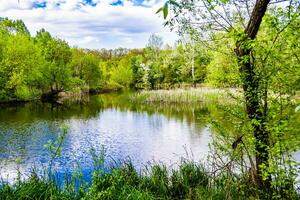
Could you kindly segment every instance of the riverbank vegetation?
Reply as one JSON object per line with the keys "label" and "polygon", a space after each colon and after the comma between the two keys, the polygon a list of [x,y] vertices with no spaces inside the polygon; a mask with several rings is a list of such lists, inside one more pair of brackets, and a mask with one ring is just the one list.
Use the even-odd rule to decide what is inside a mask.
{"label": "riverbank vegetation", "polygon": [[[24,101],[43,98],[53,98],[61,92],[61,96],[85,92],[95,92],[116,90],[128,88],[149,90],[154,89],[166,89],[182,87],[190,87],[198,85],[222,88],[242,86],[237,61],[230,50],[233,40],[229,38],[217,40],[210,44],[211,48],[207,48],[203,43],[188,37],[183,37],[173,46],[164,45],[162,38],[153,34],[149,39],[147,46],[141,49],[127,49],[121,48],[113,50],[102,49],[98,50],[81,49],[76,47],[70,47],[67,42],[53,36],[43,28],[35,36],[31,36],[25,24],[20,20],[1,19],[0,24],[0,102],[15,101]],[[299,89],[299,69],[295,68],[282,69],[281,77],[274,79],[269,83],[270,87],[285,83],[284,77],[289,77],[289,86],[293,85],[295,90]],[[268,21],[275,17],[271,15],[264,21],[263,32],[270,32],[272,24]],[[295,35],[289,35],[287,30],[285,35],[279,38],[282,41],[296,39]],[[284,55],[297,55],[297,48],[294,47]],[[297,60],[285,60],[290,62],[285,66],[294,66]],[[271,51],[280,52],[280,47],[274,46]],[[216,35],[215,37],[224,37],[227,35]],[[298,20],[293,23],[297,24]]]}
{"label": "riverbank vegetation", "polygon": [[[90,187],[75,194],[59,189],[52,182],[42,181],[36,176],[18,185],[1,187],[0,194],[6,196],[31,195],[64,195],[68,198],[107,199],[190,199],[249,199],[300,199],[296,189],[299,184],[296,180],[299,175],[299,165],[293,157],[293,153],[299,151],[299,106],[295,97],[300,88],[300,8],[299,1],[279,1],[261,0],[253,1],[203,0],[199,1],[189,0],[168,0],[160,10],[166,20],[165,25],[177,30],[182,38],[173,46],[164,45],[161,37],[152,34],[146,47],[141,49],[92,50],[70,47],[67,42],[52,36],[45,29],[39,30],[35,36],[31,36],[23,22],[19,20],[0,19],[0,101],[18,101],[54,97],[63,92],[74,93],[131,88],[147,90],[173,88],[187,84],[194,87],[200,84],[222,88],[242,88],[242,98],[237,99],[237,106],[217,105],[233,116],[231,127],[226,126],[217,118],[211,119],[210,128],[219,133],[214,135],[213,150],[214,165],[211,172],[194,163],[182,163],[177,170],[170,172],[165,166],[151,166],[147,174],[137,172],[130,164],[111,169],[110,174],[96,170]],[[226,94],[221,89],[190,89],[171,91],[164,90],[152,91],[143,91],[131,97],[133,101],[144,103],[152,102],[193,103],[210,100],[214,103]],[[50,193],[30,193],[38,187]]]}
{"label": "riverbank vegetation", "polygon": [[228,90],[223,89],[211,88],[206,87],[204,88],[179,89],[171,90],[144,90],[140,92],[133,94],[130,98],[133,102],[142,103],[186,103],[190,104],[197,103],[221,103],[226,101],[230,102],[234,102],[234,97],[238,98],[242,94],[236,89],[226,89]]}
{"label": "riverbank vegetation", "polygon": [[[118,165],[109,167],[109,173],[103,171],[102,162],[98,160],[96,165],[101,168],[94,170],[91,184],[87,184],[82,180],[81,171],[73,172],[73,176],[65,176],[64,185],[59,184],[54,179],[42,178],[33,172],[29,178],[24,181],[20,180],[14,185],[10,185],[3,183],[0,189],[0,195],[1,199],[13,200],[32,199],[47,199],[68,200],[72,199],[76,200],[117,199],[146,200],[144,199],[194,199],[201,200],[212,199],[216,200],[231,199],[258,199],[262,195],[267,199],[273,199],[267,194],[263,194],[251,182],[251,178],[248,174],[244,174],[231,172],[233,174],[225,173],[211,173],[202,164],[183,159],[178,166],[170,168],[161,164],[153,164],[146,166],[143,170],[139,171],[135,169],[131,162],[128,161]],[[299,193],[294,189],[290,188],[280,188],[280,190],[274,190],[273,197],[288,199],[300,199]]]}
{"label": "riverbank vegetation", "polygon": [[[191,46],[191,41],[181,40],[173,47],[164,44],[161,37],[153,34],[149,39],[147,47],[140,49],[127,49],[121,48],[113,50],[102,49],[98,50],[81,49],[74,47],[70,47],[68,43],[63,40],[52,36],[50,33],[43,29],[37,32],[35,36],[31,36],[25,24],[20,20],[2,19],[0,21],[0,102],[15,101],[26,101],[35,99],[56,97],[60,92],[62,96],[84,92],[94,92],[116,90],[129,88],[140,89],[145,89],[174,88],[183,86],[190,87],[195,84],[205,84],[224,87],[235,86],[239,86],[239,80],[233,59],[227,61],[228,68],[225,72],[216,61],[212,51],[207,50],[200,43],[196,43]],[[190,58],[193,54],[194,61],[192,64]]]}

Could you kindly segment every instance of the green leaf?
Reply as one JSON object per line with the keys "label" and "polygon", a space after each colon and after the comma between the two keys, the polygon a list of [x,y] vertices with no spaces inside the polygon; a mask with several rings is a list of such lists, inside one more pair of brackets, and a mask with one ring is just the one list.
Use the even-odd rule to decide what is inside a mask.
{"label": "green leaf", "polygon": [[168,4],[166,3],[163,8],[163,11],[164,19],[166,19],[168,15]]}
{"label": "green leaf", "polygon": [[180,7],[180,5],[174,0],[170,0],[169,3],[178,7]]}
{"label": "green leaf", "polygon": [[295,112],[299,112],[300,110],[300,105],[295,108]]}
{"label": "green leaf", "polygon": [[158,13],[163,11],[163,7],[162,7],[158,9],[156,13],[157,15]]}

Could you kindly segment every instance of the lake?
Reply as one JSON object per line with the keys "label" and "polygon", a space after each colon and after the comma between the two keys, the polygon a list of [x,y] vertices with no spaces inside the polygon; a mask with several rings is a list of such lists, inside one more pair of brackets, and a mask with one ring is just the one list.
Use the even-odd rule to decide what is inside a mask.
{"label": "lake", "polygon": [[137,169],[141,169],[150,161],[162,162],[170,166],[175,165],[183,158],[191,159],[205,163],[208,152],[212,134],[209,128],[211,118],[222,120],[224,128],[232,129],[232,120],[228,113],[218,109],[216,105],[199,103],[194,105],[176,104],[134,104],[128,100],[128,94],[124,93],[119,94],[115,93],[80,97],[69,99],[60,104],[43,103],[39,101],[15,105],[1,105],[0,110],[0,174],[5,181],[14,182],[19,171],[26,176],[34,168],[39,170],[46,169],[52,156],[45,147],[48,141],[56,141],[63,125],[68,126],[68,132],[61,148],[61,156],[55,159],[53,166],[59,177],[80,167],[86,180],[90,180],[90,176],[93,169],[93,161],[91,152],[93,148],[99,155],[104,147],[106,151],[107,161],[116,163],[130,159]]}
{"label": "lake", "polygon": [[104,147],[108,158],[117,162],[130,159],[137,168],[141,168],[150,161],[162,162],[169,165],[176,164],[182,157],[197,160],[204,160],[209,149],[208,145],[211,135],[205,119],[208,114],[207,107],[199,105],[195,106],[185,105],[149,105],[145,104],[135,105],[129,101],[126,94],[103,94],[66,100],[63,104],[57,104],[43,103],[38,101],[15,105],[4,105],[0,107],[0,172],[2,177],[10,182],[15,180],[18,170],[27,176],[33,168],[41,170],[49,164],[51,156],[45,145],[49,140],[56,141],[61,128],[63,124],[69,128],[61,150],[61,156],[54,160],[54,167],[58,174],[64,174],[72,171],[78,164],[88,180],[93,167],[92,157],[90,151],[93,147],[99,154]]}

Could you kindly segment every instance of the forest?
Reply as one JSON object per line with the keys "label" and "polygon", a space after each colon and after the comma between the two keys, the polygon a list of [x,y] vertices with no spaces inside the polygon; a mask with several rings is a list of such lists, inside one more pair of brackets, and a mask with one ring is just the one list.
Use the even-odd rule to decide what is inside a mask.
{"label": "forest", "polygon": [[[195,43],[189,38],[184,38],[180,40],[172,47],[168,45],[164,45],[162,38],[158,35],[152,34],[149,39],[147,46],[142,49],[128,49],[120,48],[112,50],[103,49],[99,50],[93,50],[70,47],[68,43],[58,38],[53,37],[50,33],[43,29],[37,32],[36,36],[31,36],[25,24],[20,20],[1,19],[1,58],[1,86],[0,99],[2,102],[13,101],[26,101],[35,99],[39,99],[44,96],[54,96],[61,92],[77,93],[81,92],[128,89],[165,89],[177,87],[184,85],[203,84],[220,87],[239,87],[240,81],[237,72],[237,65],[230,55],[230,51],[226,54],[219,54],[213,50],[208,50],[200,43]],[[299,81],[296,75],[295,81]],[[219,44],[213,44],[217,47]],[[229,44],[229,40],[225,41]]]}
{"label": "forest", "polygon": [[[147,43],[144,48],[88,49],[69,45],[66,41],[51,35],[45,28],[32,35],[23,21],[0,17],[0,104],[5,106],[0,107],[0,146],[0,176],[1,172],[1,157],[7,163],[2,167],[9,172],[14,167],[18,169],[14,185],[4,181],[0,185],[0,199],[47,199],[300,199],[299,168],[300,122],[300,0],[268,0],[169,0],[162,3],[156,14],[163,18],[163,26],[177,32],[179,39],[173,44],[167,44],[159,34],[151,33]],[[47,165],[43,176],[34,170],[23,180],[18,165],[28,169],[27,162],[33,165],[32,157]],[[173,162],[170,166],[163,162],[149,162],[155,156]],[[190,149],[198,152],[194,161],[188,155]],[[207,157],[199,157],[203,152]],[[175,159],[174,154],[182,156]],[[181,144],[184,150],[180,151]]]}
{"label": "forest", "polygon": [[[182,37],[174,46],[164,45],[162,38],[158,35],[152,34],[146,47],[142,49],[128,49],[120,48],[112,50],[103,49],[99,50],[93,50],[70,47],[68,43],[58,38],[52,37],[50,33],[43,29],[37,32],[36,36],[31,36],[25,24],[20,20],[2,19],[1,20],[1,89],[0,98],[1,102],[10,101],[25,101],[40,98],[44,95],[55,95],[60,92],[66,92],[75,93],[81,91],[94,91],[127,89],[131,88],[144,89],[174,88],[182,84],[199,84],[216,87],[238,87],[242,85],[238,71],[238,65],[230,48],[235,39],[221,34],[214,36],[215,38],[208,49],[203,42],[195,42],[191,36]],[[299,23],[299,19],[293,21],[279,37],[275,47],[268,44],[269,37],[275,37],[270,33],[286,24],[276,24],[277,16],[268,15],[265,19],[258,42],[266,45],[260,49],[271,48],[258,62],[262,65],[272,65],[272,71],[277,72],[278,77],[272,80],[270,84],[275,86],[288,76],[288,86],[299,90],[300,85],[299,70],[298,66],[299,60],[298,56],[299,52],[299,33],[294,31]],[[290,56],[294,59],[284,59]],[[286,68],[280,68],[283,64]]]}

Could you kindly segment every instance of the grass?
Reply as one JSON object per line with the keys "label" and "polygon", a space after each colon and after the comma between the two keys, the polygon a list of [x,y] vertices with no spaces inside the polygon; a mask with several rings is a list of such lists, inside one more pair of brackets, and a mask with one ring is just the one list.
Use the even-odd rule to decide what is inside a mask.
{"label": "grass", "polygon": [[[230,199],[234,200],[245,199],[273,199],[258,191],[252,183],[248,181],[247,174],[236,174],[224,173],[214,177],[203,165],[190,161],[184,160],[175,168],[170,168],[161,164],[154,164],[146,166],[145,169],[139,172],[134,167],[131,162],[124,162],[117,166],[110,168],[110,173],[104,172],[102,157],[97,157],[101,159],[96,161],[91,184],[84,183],[80,178],[80,174],[78,177],[69,177],[65,179],[64,186],[58,186],[55,181],[48,178],[40,177],[33,173],[29,179],[23,181],[19,180],[13,185],[2,182],[0,185],[0,200],[40,200],[44,199],[55,200],[115,200],[150,200],[154,199],[163,200],[191,199],[204,200],[208,199],[219,200]],[[293,190],[289,190],[277,199],[300,199],[299,193]]]}
{"label": "grass", "polygon": [[32,175],[29,179],[23,182],[20,182],[12,186],[4,183],[2,185],[0,188],[0,199],[3,200],[24,200],[35,199],[33,200],[42,199],[59,199],[63,200],[72,199],[77,199],[72,195],[67,192],[62,190],[54,183],[45,179],[42,179],[34,175]]}
{"label": "grass", "polygon": [[[145,200],[164,199],[168,200],[185,199],[194,199],[202,200],[211,199],[216,200],[233,199],[258,199],[258,193],[253,185],[248,182],[245,182],[243,176],[234,174],[236,175],[223,174],[213,178],[209,172],[201,165],[191,161],[184,161],[175,169],[171,169],[163,165],[156,164],[146,167],[143,171],[139,172],[134,168],[131,162],[125,162],[117,167],[111,168],[110,173],[105,173],[99,169],[94,171],[91,185],[84,184],[78,185],[79,181],[66,181],[69,183],[63,187],[58,187],[54,181],[39,177],[34,174],[28,179],[24,181],[20,181],[14,185],[4,184],[0,187],[0,200],[40,200],[44,199],[57,200],[64,200],[68,199],[73,200],[120,200]],[[299,199],[299,195],[295,192],[291,192],[290,196],[285,196],[285,199]]]}
{"label": "grass", "polygon": [[136,171],[131,162],[126,162],[117,167],[113,167],[109,173],[104,173],[100,170],[95,170],[92,178],[92,182],[88,187],[84,184],[78,187],[77,192],[74,191],[75,186],[70,186],[70,182],[63,189],[57,186],[54,181],[39,177],[33,174],[30,178],[25,181],[20,181],[14,185],[4,184],[0,187],[0,200],[7,200],[48,199],[58,200],[73,199],[91,200],[101,199],[123,199],[134,200],[141,199],[141,200],[154,199],[226,199],[226,197],[231,197],[231,199],[243,199],[238,190],[238,184],[229,184],[231,189],[226,191],[225,182],[221,181],[212,185],[212,179],[209,174],[203,166],[189,161],[184,161],[179,165],[177,169],[170,169],[163,165],[152,165],[147,167],[141,172]]}
{"label": "grass", "polygon": [[192,88],[188,89],[184,89],[162,90],[155,90],[145,91],[145,90],[132,95],[130,98],[133,102],[139,102],[141,103],[150,102],[156,103],[154,102],[169,103],[188,103],[207,102],[211,102],[209,103],[216,102],[220,102],[225,100],[223,99],[228,99],[235,95],[239,94],[238,90],[234,89],[227,89],[207,88]]}

